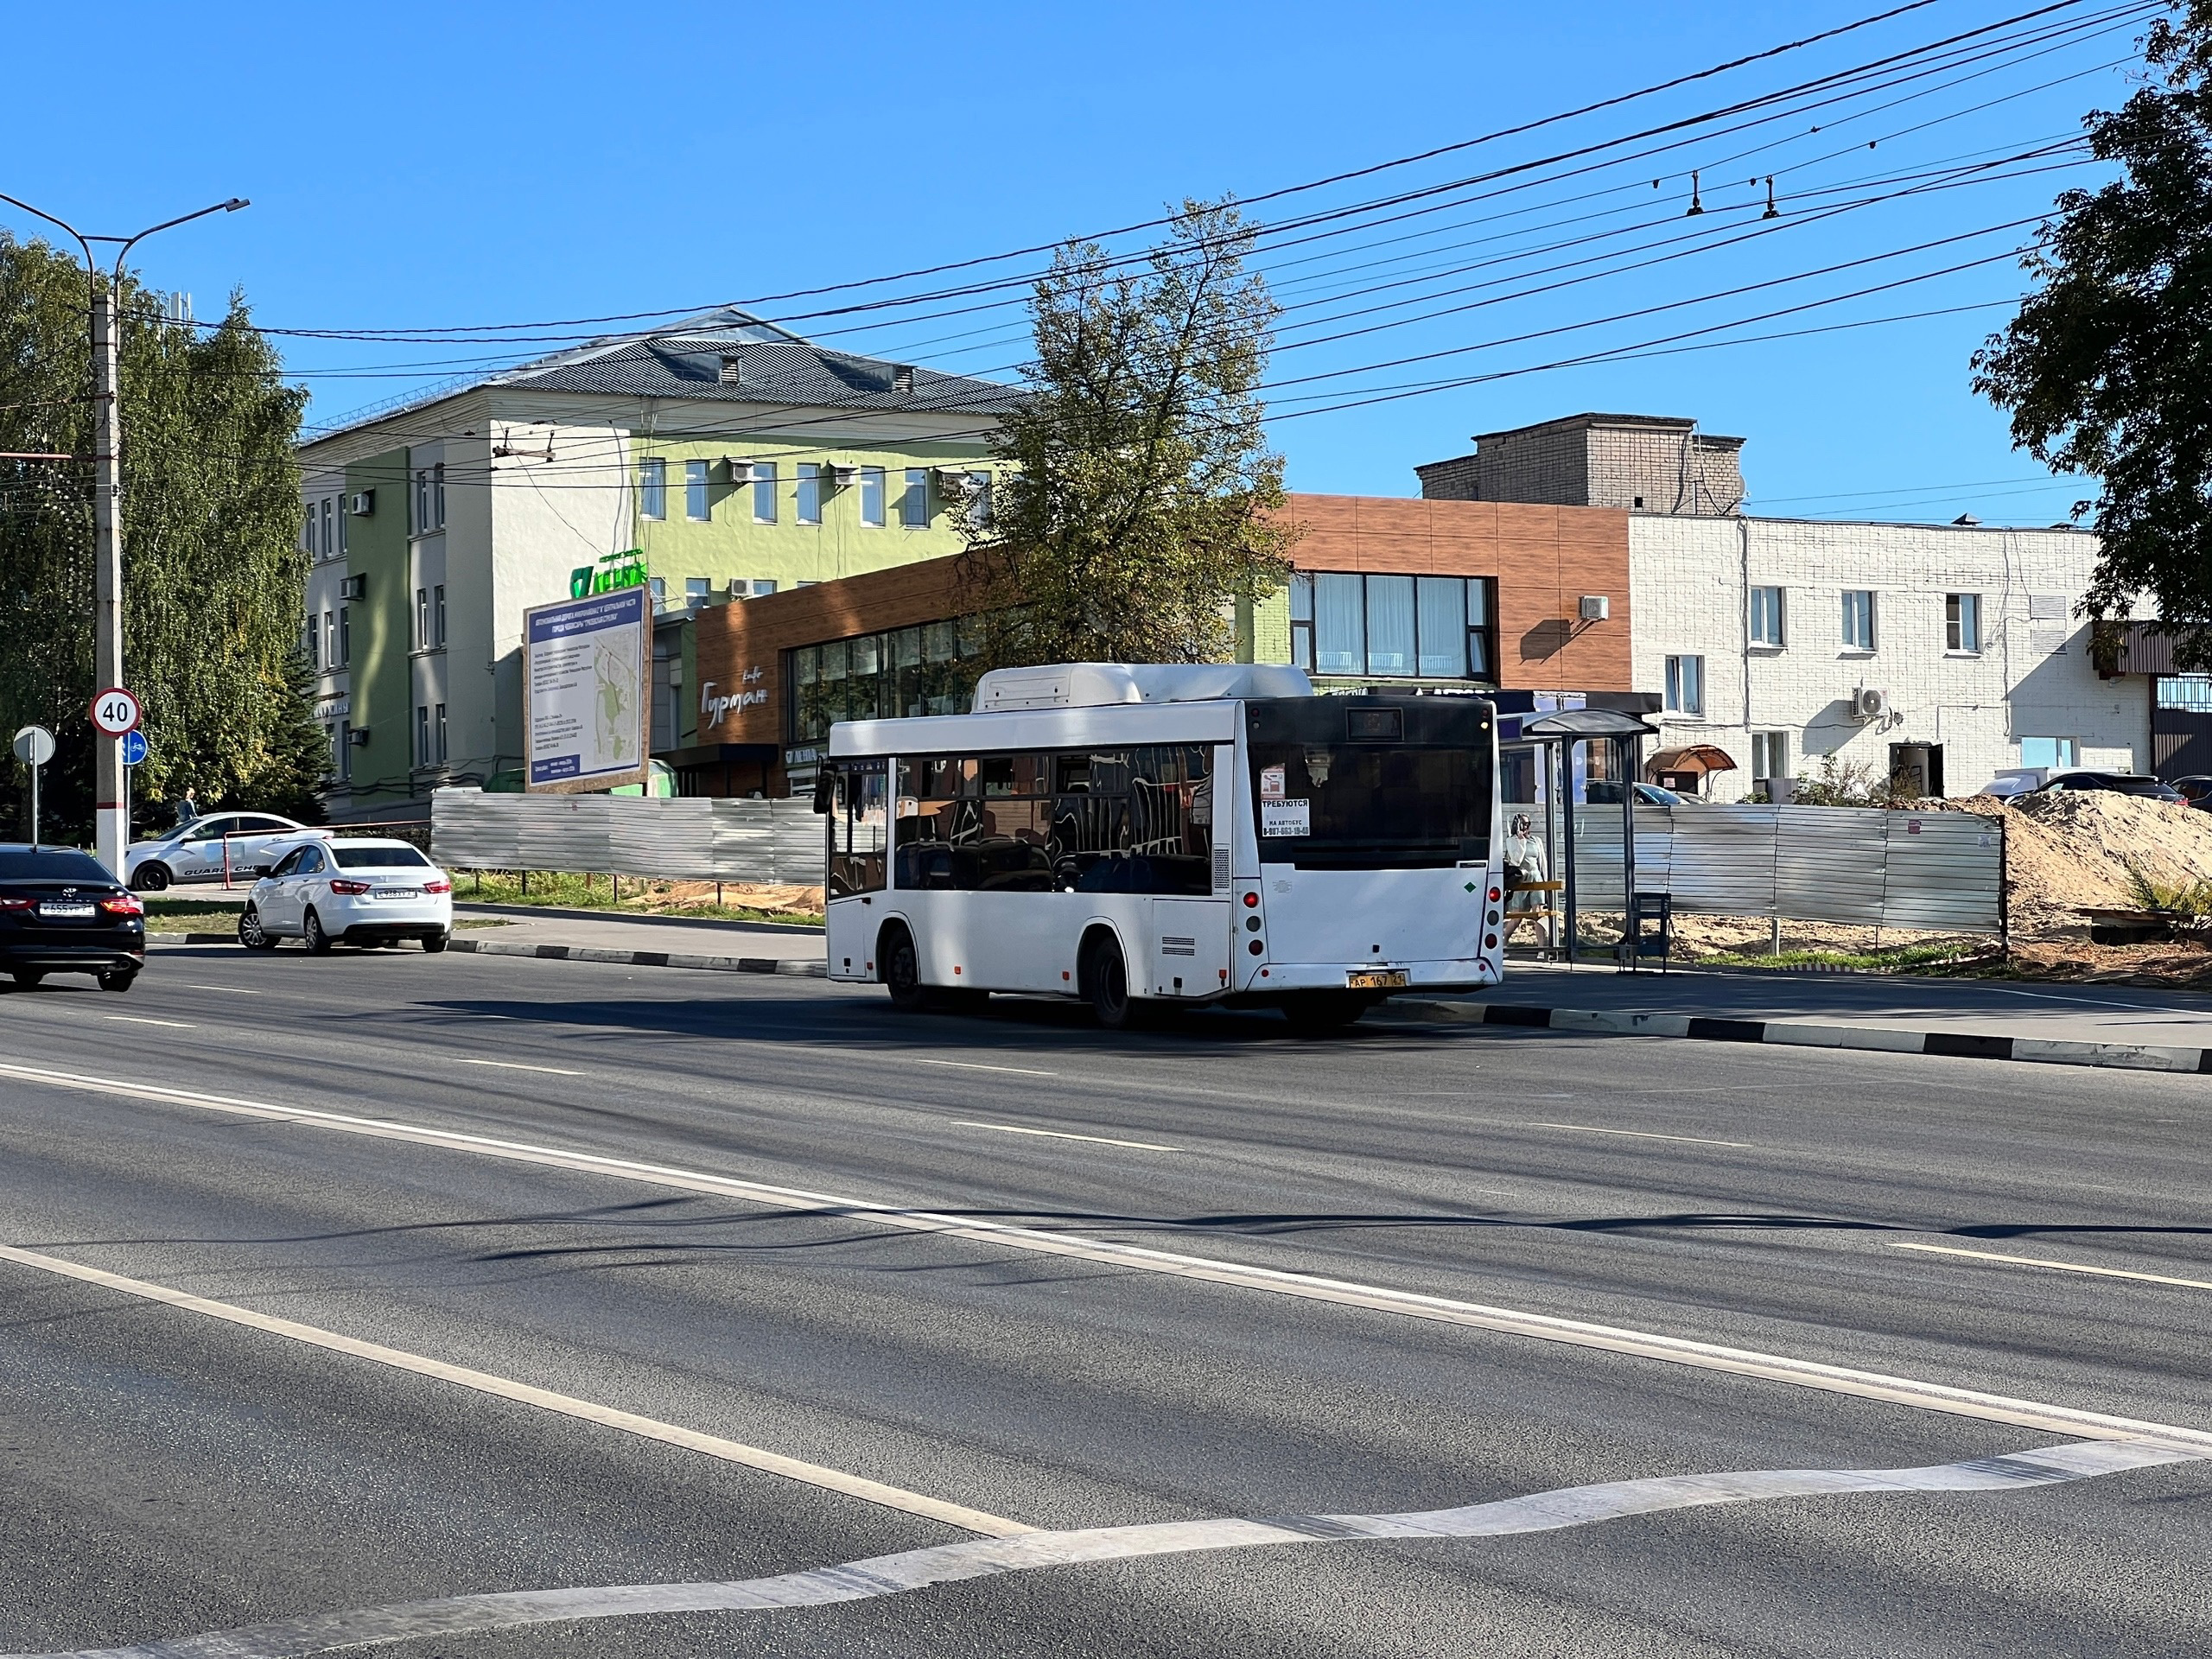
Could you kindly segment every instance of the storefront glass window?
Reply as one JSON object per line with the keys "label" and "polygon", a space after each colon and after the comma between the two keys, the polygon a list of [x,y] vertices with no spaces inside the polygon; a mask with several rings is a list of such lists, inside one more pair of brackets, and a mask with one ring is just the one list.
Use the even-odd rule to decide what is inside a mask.
{"label": "storefront glass window", "polygon": [[1366,671],[1366,661],[1361,578],[1356,575],[1321,574],[1314,577],[1314,671],[1324,675],[1358,675]]}
{"label": "storefront glass window", "polygon": [[1408,677],[1415,672],[1414,577],[1402,575],[1372,575],[1365,578],[1368,639],[1368,673]]}
{"label": "storefront glass window", "polygon": [[972,700],[979,642],[972,629],[950,621],[860,636],[850,639],[797,649],[789,653],[789,741],[795,744],[821,743],[836,721],[964,713]]}

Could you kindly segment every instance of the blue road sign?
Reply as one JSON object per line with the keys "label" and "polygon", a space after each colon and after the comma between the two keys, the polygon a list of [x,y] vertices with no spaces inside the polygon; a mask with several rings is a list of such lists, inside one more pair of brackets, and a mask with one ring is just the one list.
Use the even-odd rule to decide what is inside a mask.
{"label": "blue road sign", "polygon": [[149,750],[149,743],[143,731],[133,729],[124,734],[122,740],[122,756],[124,766],[136,766],[142,763],[147,759]]}

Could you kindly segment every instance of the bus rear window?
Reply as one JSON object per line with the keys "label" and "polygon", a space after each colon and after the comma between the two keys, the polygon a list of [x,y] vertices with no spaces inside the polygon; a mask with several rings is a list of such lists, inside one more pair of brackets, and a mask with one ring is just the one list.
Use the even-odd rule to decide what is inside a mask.
{"label": "bus rear window", "polygon": [[1466,747],[1382,746],[1365,743],[1255,743],[1251,744],[1255,814],[1261,861],[1319,868],[1377,868],[1444,866],[1489,858],[1491,782],[1487,753]]}

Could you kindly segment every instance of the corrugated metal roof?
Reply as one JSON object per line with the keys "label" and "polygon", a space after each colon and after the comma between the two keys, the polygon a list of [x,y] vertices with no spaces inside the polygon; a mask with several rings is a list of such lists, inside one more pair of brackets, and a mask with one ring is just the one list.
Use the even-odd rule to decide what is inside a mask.
{"label": "corrugated metal roof", "polygon": [[[1020,393],[1003,385],[827,350],[800,341],[747,342],[721,339],[658,335],[541,370],[519,369],[503,378],[503,384],[535,389],[626,396],[961,413],[1001,413],[1014,406]],[[724,359],[734,359],[735,379],[728,378]]]}

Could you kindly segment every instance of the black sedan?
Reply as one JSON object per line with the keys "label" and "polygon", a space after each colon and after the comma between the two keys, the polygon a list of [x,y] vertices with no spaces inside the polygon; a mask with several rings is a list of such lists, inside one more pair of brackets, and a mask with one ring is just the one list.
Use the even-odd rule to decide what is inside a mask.
{"label": "black sedan", "polygon": [[0,966],[20,988],[31,988],[55,971],[95,975],[103,990],[126,992],[144,967],[146,945],[143,903],[90,855],[75,849],[0,843]]}
{"label": "black sedan", "polygon": [[2149,775],[2078,771],[2058,772],[2031,793],[2056,792],[2109,791],[2177,804],[2186,804],[2183,794],[2162,779]]}

